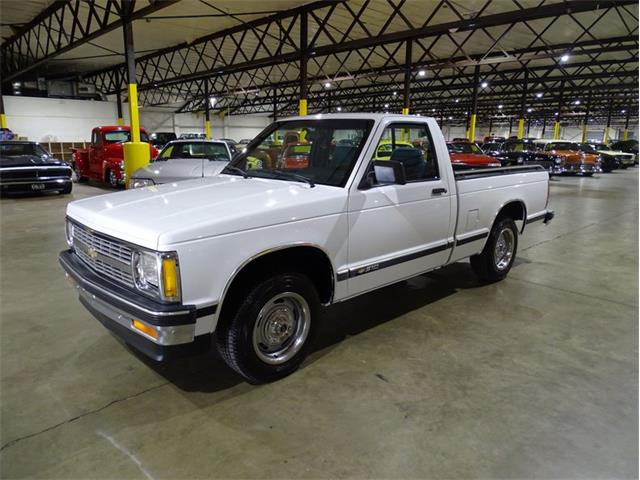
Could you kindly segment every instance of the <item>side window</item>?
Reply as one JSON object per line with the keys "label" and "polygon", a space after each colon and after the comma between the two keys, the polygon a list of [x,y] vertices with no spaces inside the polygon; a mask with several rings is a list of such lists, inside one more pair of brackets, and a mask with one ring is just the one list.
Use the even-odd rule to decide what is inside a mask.
{"label": "side window", "polygon": [[439,178],[438,165],[432,139],[426,124],[392,124],[385,129],[376,149],[373,160],[387,160],[399,162],[403,165],[407,182],[423,181],[437,179]]}
{"label": "side window", "polygon": [[94,130],[93,132],[92,130],[92,137],[91,141],[92,145],[98,146],[100,142],[100,139],[98,131]]}

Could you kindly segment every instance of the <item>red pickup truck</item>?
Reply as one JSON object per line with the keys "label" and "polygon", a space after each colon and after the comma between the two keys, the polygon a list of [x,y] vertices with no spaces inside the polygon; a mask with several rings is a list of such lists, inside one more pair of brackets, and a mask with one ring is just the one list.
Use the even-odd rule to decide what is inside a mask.
{"label": "red pickup truck", "polygon": [[[116,188],[123,185],[125,181],[123,143],[130,141],[130,126],[101,126],[93,129],[89,149],[72,149],[72,166],[78,181],[92,179],[107,183]],[[140,141],[149,143],[149,139],[145,129],[140,129]],[[154,146],[150,145],[150,158],[156,158],[158,151]]]}

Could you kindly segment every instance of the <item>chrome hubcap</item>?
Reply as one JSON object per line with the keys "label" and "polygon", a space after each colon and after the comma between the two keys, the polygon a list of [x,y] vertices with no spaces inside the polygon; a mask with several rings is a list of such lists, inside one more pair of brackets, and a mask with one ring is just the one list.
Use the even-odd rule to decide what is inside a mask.
{"label": "chrome hubcap", "polygon": [[515,245],[515,238],[512,230],[508,228],[504,228],[499,235],[494,250],[494,256],[496,268],[499,270],[505,270],[510,264],[513,256]]}
{"label": "chrome hubcap", "polygon": [[291,292],[285,292],[275,296],[265,303],[258,315],[253,331],[253,342],[254,350],[260,359],[266,363],[274,365],[284,363],[293,357],[303,347],[308,335],[311,321],[309,307],[305,299],[297,293]]}

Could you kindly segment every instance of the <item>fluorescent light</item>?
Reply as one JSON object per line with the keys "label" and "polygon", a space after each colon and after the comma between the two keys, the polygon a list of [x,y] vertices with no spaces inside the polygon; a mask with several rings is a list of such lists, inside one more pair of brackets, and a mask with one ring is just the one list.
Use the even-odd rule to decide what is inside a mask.
{"label": "fluorescent light", "polygon": [[538,92],[537,94],[536,92],[536,97],[538,98],[542,98],[543,94],[542,92]]}
{"label": "fluorescent light", "polygon": [[497,108],[500,109],[504,108],[503,107],[502,103],[501,105],[500,103]]}
{"label": "fluorescent light", "polygon": [[481,83],[481,87],[483,88],[487,88],[488,86],[488,82],[485,81]]}
{"label": "fluorescent light", "polygon": [[389,107],[389,104],[385,104],[384,107],[386,109],[390,108]]}
{"label": "fluorescent light", "polygon": [[217,101],[218,100],[214,97],[210,97],[209,100],[210,107],[214,107]]}
{"label": "fluorescent light", "polygon": [[337,107],[337,111],[339,112],[343,110],[342,109],[341,107]]}
{"label": "fluorescent light", "polygon": [[574,105],[580,105],[581,101],[580,103],[580,100],[576,100],[574,103],[576,104]]}
{"label": "fluorescent light", "polygon": [[455,103],[459,103],[459,99],[455,99]]}
{"label": "fluorescent light", "polygon": [[531,108],[527,108],[527,112],[530,113],[534,110]]}
{"label": "fluorescent light", "polygon": [[426,75],[426,71],[424,70],[419,70],[418,73],[419,76],[424,77]]}
{"label": "fluorescent light", "polygon": [[324,87],[328,89],[329,88],[331,87],[331,83],[330,82],[326,82],[325,84],[324,82]]}
{"label": "fluorescent light", "polygon": [[569,59],[570,58],[568,54],[563,54],[560,59],[563,62],[567,62]]}
{"label": "fluorescent light", "polygon": [[448,119],[451,120],[454,118],[451,116],[449,116]]}
{"label": "fluorescent light", "polygon": [[393,91],[393,96],[397,96],[397,91]]}

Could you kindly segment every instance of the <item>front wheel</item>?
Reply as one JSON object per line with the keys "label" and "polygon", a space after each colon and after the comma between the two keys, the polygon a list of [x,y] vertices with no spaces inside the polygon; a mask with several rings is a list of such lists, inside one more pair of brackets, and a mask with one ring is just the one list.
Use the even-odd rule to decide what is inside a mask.
{"label": "front wheel", "polygon": [[512,266],[516,256],[518,240],[518,232],[517,227],[513,219],[509,218],[503,218],[496,221],[491,231],[488,239],[482,252],[470,258],[471,266],[473,270],[480,279],[485,281],[492,282],[501,280],[506,277]]}
{"label": "front wheel", "polygon": [[237,302],[232,300],[231,311],[223,316],[216,330],[216,343],[221,355],[228,365],[236,371],[250,383],[257,384],[274,381],[293,373],[299,366],[309,352],[316,329],[320,305],[318,295],[312,282],[303,274],[292,272],[277,275],[247,288],[248,292],[237,296]]}

